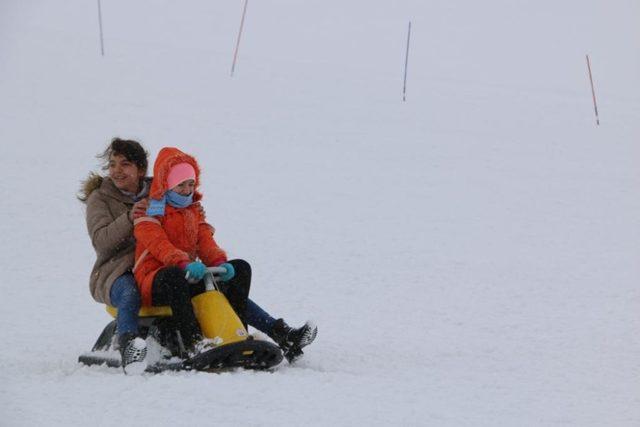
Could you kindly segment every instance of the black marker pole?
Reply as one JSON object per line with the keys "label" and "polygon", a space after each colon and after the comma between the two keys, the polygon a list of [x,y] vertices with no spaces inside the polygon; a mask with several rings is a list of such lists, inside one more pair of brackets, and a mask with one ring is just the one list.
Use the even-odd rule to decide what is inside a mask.
{"label": "black marker pole", "polygon": [[587,64],[589,77],[591,86],[593,103],[594,104],[594,108],[596,119],[596,123],[599,127],[599,118],[595,92],[593,80],[589,55],[587,53],[586,58]]}

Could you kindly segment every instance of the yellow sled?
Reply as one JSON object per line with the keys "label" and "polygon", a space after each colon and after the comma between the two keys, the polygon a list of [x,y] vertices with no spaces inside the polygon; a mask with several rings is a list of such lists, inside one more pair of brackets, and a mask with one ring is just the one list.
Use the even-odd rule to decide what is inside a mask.
{"label": "yellow sled", "polygon": [[[276,365],[282,361],[283,356],[279,347],[272,343],[254,339],[249,333],[223,293],[216,289],[215,275],[227,272],[222,267],[210,267],[205,277],[206,290],[192,299],[193,309],[204,336],[211,340],[212,348],[191,358],[186,358],[181,338],[170,321],[172,314],[171,308],[167,306],[149,307],[141,307],[139,314],[139,327],[141,335],[146,338],[150,335],[174,356],[172,360],[159,361],[149,366],[146,371],[157,372],[168,370],[216,370],[224,368],[241,367],[251,369],[267,369]],[[116,325],[114,320],[105,327],[90,353],[85,353],[78,358],[80,362],[88,365],[103,364],[113,367],[119,367],[121,363],[118,357],[108,357],[104,354],[115,349]],[[117,314],[116,308],[107,305],[107,311],[115,318]]]}

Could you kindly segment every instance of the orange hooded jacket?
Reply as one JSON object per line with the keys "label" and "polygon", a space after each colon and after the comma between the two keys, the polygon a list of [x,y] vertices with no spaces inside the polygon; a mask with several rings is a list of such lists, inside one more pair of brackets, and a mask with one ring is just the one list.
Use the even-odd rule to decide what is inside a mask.
{"label": "orange hooded jacket", "polygon": [[197,203],[202,197],[198,190],[200,170],[195,158],[173,147],[164,147],[159,153],[154,166],[154,176],[151,187],[149,197],[156,200],[161,199],[167,190],[167,177],[172,166],[185,162],[193,166],[196,173],[195,191],[192,204],[185,208],[176,208],[167,204],[164,216],[142,217],[134,220],[134,235],[136,239],[135,264],[133,271],[142,296],[142,306],[152,306],[152,284],[156,273],[163,267],[180,265],[180,263],[193,261],[198,257],[206,266],[215,266],[227,261],[226,253],[218,246],[213,237],[214,229],[207,222]]}

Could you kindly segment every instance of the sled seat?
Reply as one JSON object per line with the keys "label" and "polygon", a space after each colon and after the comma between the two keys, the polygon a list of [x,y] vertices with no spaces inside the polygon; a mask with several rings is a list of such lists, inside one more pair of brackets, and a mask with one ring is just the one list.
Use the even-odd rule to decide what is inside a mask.
{"label": "sled seat", "polygon": [[[170,306],[142,306],[139,311],[139,317],[167,317],[172,316],[172,311]],[[117,308],[106,304],[106,310],[114,319],[117,315]]]}

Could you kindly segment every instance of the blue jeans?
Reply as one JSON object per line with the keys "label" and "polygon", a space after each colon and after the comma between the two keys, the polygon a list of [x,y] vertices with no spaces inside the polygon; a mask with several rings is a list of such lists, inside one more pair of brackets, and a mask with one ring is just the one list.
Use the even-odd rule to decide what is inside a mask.
{"label": "blue jeans", "polygon": [[247,302],[245,315],[245,319],[247,323],[260,331],[268,335],[271,333],[275,319],[272,317],[260,307],[250,299],[247,299]]}
{"label": "blue jeans", "polygon": [[131,333],[138,334],[138,314],[141,304],[141,299],[133,274],[129,273],[125,273],[117,278],[112,285],[110,292],[111,303],[118,311],[116,321],[118,334]]}

